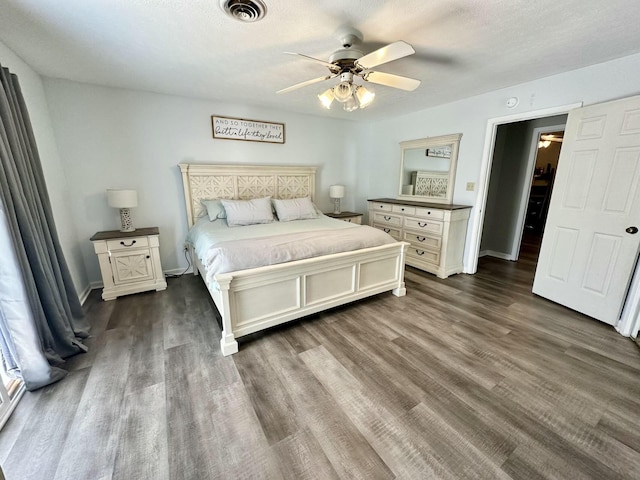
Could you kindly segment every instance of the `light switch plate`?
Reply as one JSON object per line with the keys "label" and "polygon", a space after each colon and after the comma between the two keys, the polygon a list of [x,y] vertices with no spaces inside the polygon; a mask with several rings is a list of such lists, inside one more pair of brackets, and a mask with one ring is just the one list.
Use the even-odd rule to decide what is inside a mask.
{"label": "light switch plate", "polygon": [[466,186],[466,190],[469,191],[474,191],[475,187],[475,183],[473,182],[467,182]]}

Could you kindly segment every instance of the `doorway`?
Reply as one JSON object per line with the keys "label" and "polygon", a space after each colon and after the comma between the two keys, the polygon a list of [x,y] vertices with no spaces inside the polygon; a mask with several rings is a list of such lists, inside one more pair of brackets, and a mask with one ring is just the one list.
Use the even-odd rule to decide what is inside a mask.
{"label": "doorway", "polygon": [[535,263],[539,249],[542,233],[561,145],[561,141],[567,114],[502,124],[497,127],[494,152],[491,165],[485,212],[480,244],[479,256],[489,256],[507,260],[516,261],[524,255],[523,261]]}

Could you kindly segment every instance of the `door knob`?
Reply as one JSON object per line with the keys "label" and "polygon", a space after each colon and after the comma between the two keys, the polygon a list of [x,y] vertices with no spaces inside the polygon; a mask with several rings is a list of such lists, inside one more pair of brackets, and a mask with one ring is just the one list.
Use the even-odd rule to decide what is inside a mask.
{"label": "door knob", "polygon": [[628,227],[625,231],[630,234],[636,234],[638,232],[638,228],[634,226],[630,226],[632,227]]}

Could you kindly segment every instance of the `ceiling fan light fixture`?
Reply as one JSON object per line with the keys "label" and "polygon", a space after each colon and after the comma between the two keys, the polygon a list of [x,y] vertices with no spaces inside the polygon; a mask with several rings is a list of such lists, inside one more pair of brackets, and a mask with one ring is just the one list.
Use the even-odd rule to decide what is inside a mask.
{"label": "ceiling fan light fixture", "polygon": [[355,97],[352,94],[343,104],[343,109],[348,112],[351,112],[359,108],[358,103]]}
{"label": "ceiling fan light fixture", "polygon": [[373,101],[375,97],[375,93],[367,89],[363,86],[357,86],[355,90],[355,94],[357,98],[360,108],[365,108],[370,105]]}
{"label": "ceiling fan light fixture", "polygon": [[352,83],[344,81],[335,86],[333,90],[335,99],[340,102],[343,103],[347,102],[353,95],[353,90]]}
{"label": "ceiling fan light fixture", "polygon": [[334,95],[333,88],[331,88],[320,94],[318,95],[318,99],[319,99],[323,107],[329,110],[334,99]]}

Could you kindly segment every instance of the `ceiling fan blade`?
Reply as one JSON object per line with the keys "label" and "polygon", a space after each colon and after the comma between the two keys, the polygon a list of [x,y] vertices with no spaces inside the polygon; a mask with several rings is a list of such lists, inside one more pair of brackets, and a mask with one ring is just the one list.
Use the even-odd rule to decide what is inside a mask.
{"label": "ceiling fan blade", "polygon": [[413,91],[421,84],[420,80],[415,79],[398,75],[381,72],[368,72],[363,76],[364,80],[374,83],[383,85],[408,91]]}
{"label": "ceiling fan blade", "polygon": [[415,51],[411,45],[403,41],[397,41],[368,54],[355,61],[357,65],[365,69],[370,69],[382,64],[402,58],[415,53]]}
{"label": "ceiling fan blade", "polygon": [[284,52],[285,54],[299,56],[297,57],[302,57],[303,59],[317,63],[323,65],[328,68],[334,73],[336,73],[340,71],[340,67],[331,63],[302,54],[293,52]]}
{"label": "ceiling fan blade", "polygon": [[335,77],[337,75],[329,75],[320,77],[302,82],[280,90],[276,92],[277,94],[286,93],[310,85]]}

